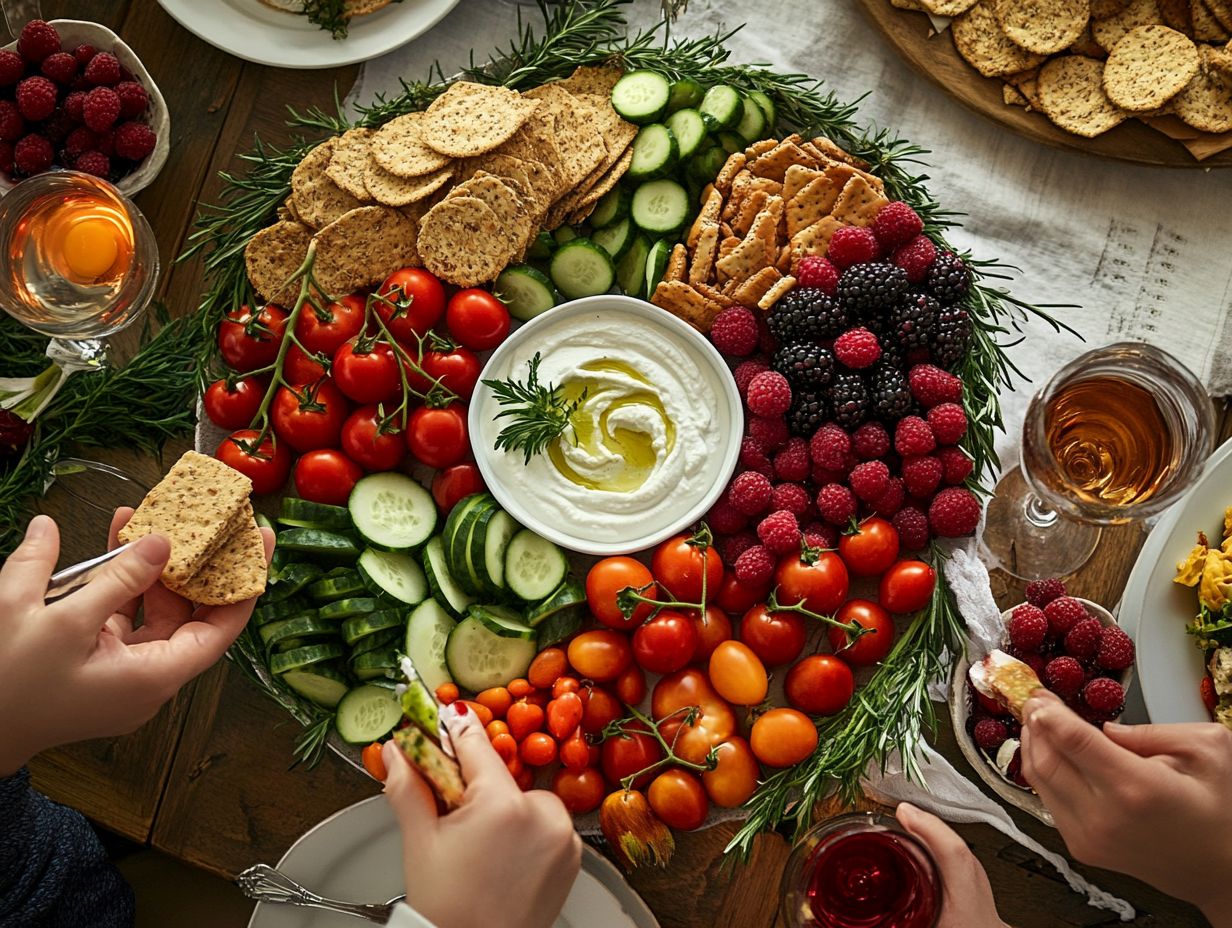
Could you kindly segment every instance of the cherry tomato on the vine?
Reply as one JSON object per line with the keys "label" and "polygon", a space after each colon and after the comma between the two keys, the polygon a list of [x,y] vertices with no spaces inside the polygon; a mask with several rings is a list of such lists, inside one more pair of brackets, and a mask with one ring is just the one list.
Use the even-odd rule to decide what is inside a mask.
{"label": "cherry tomato on the vine", "polygon": [[552,782],[552,790],[560,799],[570,813],[576,815],[593,811],[600,806],[607,791],[607,785],[602,772],[592,767],[580,769],[563,768],[556,773]]}
{"label": "cherry tomato on the vine", "polygon": [[681,669],[691,661],[698,645],[698,635],[693,621],[678,611],[664,610],[634,630],[632,640],[634,655],[638,665],[649,671],[662,674],[671,673]]}
{"label": "cherry tomato on the vine", "polygon": [[377,292],[386,299],[375,300],[372,306],[395,338],[408,345],[414,345],[419,337],[423,337],[440,319],[445,309],[445,290],[439,279],[423,268],[403,268],[392,273],[381,285]]}
{"label": "cherry tomato on the vine", "polygon": [[855,685],[853,672],[847,663],[830,654],[814,654],[804,658],[792,667],[787,675],[785,683],[785,695],[790,705],[809,715],[818,716],[832,715],[843,709],[851,699]]}
{"label": "cherry tomato on the vine", "polygon": [[889,613],[877,604],[866,600],[854,599],[847,602],[836,614],[836,620],[845,624],[857,623],[870,631],[860,635],[854,642],[849,642],[847,631],[831,625],[828,634],[830,645],[836,655],[853,666],[865,666],[879,662],[889,653],[894,641],[894,625]]}
{"label": "cherry tomato on the vine", "polygon": [[311,304],[305,304],[296,323],[295,336],[309,353],[322,353],[331,357],[343,343],[356,336],[362,331],[365,313],[365,297],[352,293],[319,309]]}
{"label": "cherry tomato on the vine", "polygon": [[333,381],[341,392],[355,402],[376,404],[391,401],[401,396],[401,382],[398,359],[390,343],[365,339],[350,339],[338,347],[333,355],[331,370]]}
{"label": "cherry tomato on the vine", "polygon": [[810,718],[797,710],[789,708],[774,708],[763,714],[754,722],[750,734],[750,745],[755,756],[765,765],[771,767],[788,767],[800,762],[810,755],[818,744],[818,731]]}
{"label": "cherry tomato on the vine", "polygon": [[401,463],[406,451],[406,441],[396,422],[390,423],[383,432],[380,427],[384,419],[375,405],[358,407],[344,422],[341,432],[341,448],[348,456],[367,471],[381,471],[393,469]]}
{"label": "cherry tomato on the vine", "polygon": [[407,432],[407,442],[410,452],[416,459],[433,468],[449,467],[458,463],[470,453],[465,409],[456,404],[444,408],[420,407],[414,410],[409,417]]}
{"label": "cherry tomato on the vine", "polygon": [[878,597],[880,605],[892,613],[909,614],[924,608],[931,600],[936,582],[936,573],[933,567],[925,562],[917,560],[904,560],[896,563],[885,572],[880,580]]}
{"label": "cherry tomato on the vine", "polygon": [[641,723],[631,723],[628,727],[631,733],[614,735],[604,740],[601,750],[601,764],[605,776],[614,786],[621,785],[623,778],[639,774],[632,784],[633,788],[642,789],[654,778],[654,772],[642,773],[649,767],[663,759],[664,753],[659,743],[651,734],[645,733]]}
{"label": "cherry tomato on the vine", "polygon": [[846,599],[849,586],[848,571],[841,558],[830,550],[788,554],[782,558],[776,568],[775,581],[778,587],[777,600],[784,605],[795,605],[803,602],[805,608],[818,614],[831,615]]}
{"label": "cherry tomato on the vine", "polygon": [[296,345],[291,345],[284,358],[282,373],[285,381],[295,387],[318,382],[327,372],[327,367],[313,356],[305,353]]}
{"label": "cherry tomato on the vine", "polygon": [[234,432],[222,441],[216,450],[214,457],[248,477],[253,482],[253,493],[262,494],[274,492],[282,488],[290,471],[292,460],[286,444],[277,440],[269,433],[253,453],[246,449],[259,435],[258,430],[246,429]]}
{"label": "cherry tomato on the vine", "polygon": [[345,505],[355,484],[363,475],[363,469],[342,452],[334,449],[319,449],[305,452],[296,462],[294,468],[294,481],[297,493],[301,498],[315,502],[332,505]]}
{"label": "cherry tomato on the vine", "polygon": [[657,590],[650,570],[640,562],[630,557],[619,556],[605,558],[595,563],[588,572],[585,585],[588,605],[592,613],[599,622],[612,628],[623,630],[631,630],[646,620],[654,608],[653,603],[639,603],[628,619],[622,614],[617,601],[617,596],[624,588],[632,588],[648,599],[657,599]]}
{"label": "cherry tomato on the vine", "polygon": [[203,396],[203,406],[207,415],[216,425],[226,429],[247,428],[257,414],[266,391],[266,385],[261,378],[243,377],[229,385],[226,378],[210,383]]}
{"label": "cherry tomato on the vine", "polygon": [[502,342],[508,334],[511,326],[511,317],[505,305],[490,292],[477,288],[467,288],[457,292],[449,299],[446,310],[446,324],[450,333],[458,343],[474,351],[493,349]]}
{"label": "cherry tomato on the vine", "polygon": [[[718,694],[702,670],[691,668],[661,678],[652,692],[652,717],[661,722],[660,730],[667,743],[672,744],[677,755],[693,763],[704,763],[711,749],[734,734],[736,730],[736,716],[730,705]],[[693,722],[686,724],[689,712],[694,712]]]}
{"label": "cherry tomato on the vine", "polygon": [[301,387],[297,390],[285,387],[280,388],[274,398],[271,410],[271,419],[275,433],[293,449],[300,452],[338,446],[343,425],[349,413],[347,401],[330,381],[326,380],[318,384]]}
{"label": "cherry tomato on the vine", "polygon": [[697,775],[681,769],[668,769],[654,778],[647,791],[647,800],[655,814],[669,827],[684,831],[700,828],[705,822],[709,806],[707,795],[701,780]]}
{"label": "cherry tomato on the vine", "polygon": [[590,690],[585,706],[581,728],[584,733],[591,735],[597,735],[610,723],[624,716],[624,707],[617,698],[606,687],[594,686]]}
{"label": "cherry tomato on the vine", "polygon": [[452,391],[464,400],[469,399],[478,381],[482,366],[475,354],[465,347],[459,346],[449,350],[440,350],[430,349],[424,352],[419,362],[425,373],[433,380],[439,380],[443,386]]}
{"label": "cherry tomato on the vine", "polygon": [[607,682],[617,679],[633,662],[633,653],[628,636],[608,629],[596,629],[579,634],[570,641],[567,650],[569,663],[581,676],[597,682]]}
{"label": "cherry tomato on the vine", "polygon": [[899,553],[899,539],[897,531],[890,522],[883,518],[874,516],[863,521],[855,533],[841,536],[839,542],[839,554],[851,573],[860,577],[878,576],[893,564]]}
{"label": "cherry tomato on the vine", "polygon": [[764,665],[748,645],[734,640],[720,643],[709,658],[708,675],[715,690],[730,703],[742,706],[752,706],[760,704],[766,697],[768,689],[768,678]]}
{"label": "cherry tomato on the vine", "polygon": [[716,766],[702,774],[702,781],[712,803],[718,807],[729,808],[741,806],[756,790],[760,774],[760,767],[747,741],[743,737],[735,736],[719,744],[715,749]]}
{"label": "cherry tomato on the vine", "polygon": [[722,642],[732,638],[733,632],[731,620],[725,612],[717,606],[708,606],[705,611],[700,613],[696,610],[686,610],[684,614],[691,619],[697,632],[698,643],[691,661],[700,662],[708,660],[716,647]]}
{"label": "cherry tomato on the vine", "polygon": [[741,615],[753,606],[766,600],[773,586],[773,581],[763,584],[752,584],[742,583],[736,579],[733,573],[727,573],[722,581],[716,603],[727,614]]}
{"label": "cherry tomato on the vine", "polygon": [[807,630],[804,617],[797,613],[777,611],[772,613],[763,605],[757,605],[746,612],[740,623],[739,637],[768,667],[789,663],[797,658],[802,651],[807,635]]}
{"label": "cherry tomato on the vine", "polygon": [[240,373],[247,373],[269,365],[276,359],[286,327],[288,317],[286,312],[274,304],[268,304],[256,314],[245,304],[228,312],[218,330],[218,344],[221,355],[229,366]]}
{"label": "cherry tomato on the vine", "polygon": [[682,534],[668,539],[655,548],[651,562],[651,570],[654,577],[678,602],[700,603],[702,598],[703,576],[705,580],[707,600],[712,602],[718,598],[725,568],[714,546],[691,543],[692,536]]}
{"label": "cherry tomato on the vine", "polygon": [[433,477],[431,489],[438,508],[446,515],[462,499],[475,493],[481,492],[486,488],[477,465],[473,463],[462,463],[438,470]]}

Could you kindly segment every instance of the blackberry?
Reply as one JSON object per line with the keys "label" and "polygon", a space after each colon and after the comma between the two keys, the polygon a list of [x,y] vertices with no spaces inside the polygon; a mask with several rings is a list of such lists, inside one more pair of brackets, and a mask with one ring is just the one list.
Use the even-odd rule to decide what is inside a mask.
{"label": "blackberry", "polygon": [[833,352],[813,342],[792,342],[781,347],[774,355],[771,361],[772,369],[784,375],[794,390],[810,391],[826,386],[832,379],[835,365]]}
{"label": "blackberry", "polygon": [[875,317],[879,311],[896,306],[908,289],[909,283],[904,270],[888,262],[879,261],[854,265],[843,272],[838,284],[837,295],[852,316],[862,320]]}
{"label": "blackberry", "polygon": [[900,368],[881,362],[873,368],[869,378],[869,383],[873,415],[880,419],[892,423],[908,413],[912,407],[913,402],[906,376]]}
{"label": "blackberry", "polygon": [[931,350],[934,361],[943,368],[950,368],[961,360],[966,354],[972,335],[972,324],[969,314],[960,306],[943,307],[938,315],[933,332]]}
{"label": "blackberry", "polygon": [[869,393],[864,381],[858,373],[849,372],[837,374],[829,388],[829,399],[833,409],[833,419],[844,428],[850,430],[861,424],[868,416],[870,404]]}
{"label": "blackberry", "polygon": [[958,303],[968,294],[972,281],[970,270],[962,259],[952,252],[947,251],[938,255],[928,273],[927,280],[927,289],[943,304],[950,305]]}
{"label": "blackberry", "polygon": [[787,415],[788,428],[792,434],[805,438],[810,438],[826,420],[827,416],[826,402],[819,394],[808,392],[800,392],[795,395],[793,403]]}
{"label": "blackberry", "polygon": [[767,323],[773,336],[782,344],[792,342],[822,340],[835,337],[848,327],[846,312],[840,304],[818,288],[796,287],[779,300],[767,318]]}
{"label": "blackberry", "polygon": [[934,332],[941,307],[937,300],[927,294],[912,294],[905,296],[898,306],[891,311],[886,323],[886,334],[908,351],[913,348],[927,347]]}

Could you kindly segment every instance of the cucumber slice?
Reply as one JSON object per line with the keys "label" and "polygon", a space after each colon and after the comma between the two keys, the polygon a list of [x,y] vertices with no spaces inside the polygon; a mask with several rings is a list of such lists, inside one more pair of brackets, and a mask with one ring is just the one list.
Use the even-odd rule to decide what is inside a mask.
{"label": "cucumber slice", "polygon": [[309,639],[295,637],[291,637],[278,642],[272,649],[276,652],[284,652],[296,649],[309,644]]}
{"label": "cucumber slice", "polygon": [[716,145],[704,149],[689,163],[687,173],[694,180],[703,185],[712,183],[723,167],[729,155],[724,148]]}
{"label": "cucumber slice", "polygon": [[518,265],[504,270],[496,279],[494,286],[494,292],[505,305],[514,318],[524,321],[531,319],[556,306],[556,296],[550,280],[543,273],[527,265]]}
{"label": "cucumber slice", "polygon": [[560,609],[545,619],[536,629],[538,633],[537,643],[540,648],[546,648],[560,643],[576,634],[581,628],[583,623],[584,609],[580,606],[575,606],[570,608]]}
{"label": "cucumber slice", "polygon": [[557,242],[550,232],[540,231],[525,253],[527,258],[535,260],[543,260],[549,258],[557,246]]}
{"label": "cucumber slice", "polygon": [[707,132],[706,126],[699,112],[693,108],[685,108],[674,112],[665,123],[677,142],[679,159],[683,160],[689,158],[695,154],[706,140]]}
{"label": "cucumber slice", "polygon": [[351,647],[361,640],[373,634],[391,629],[400,629],[406,621],[406,614],[399,610],[389,609],[346,618],[341,624],[342,639]]}
{"label": "cucumber slice", "polygon": [[504,637],[493,632],[474,616],[469,616],[453,628],[444,651],[450,675],[459,686],[476,693],[495,686],[503,686],[516,678],[524,676],[538,650],[533,639]]}
{"label": "cucumber slice", "polygon": [[701,84],[691,78],[683,78],[673,82],[670,86],[668,108],[669,112],[675,112],[686,107],[698,107],[704,96],[704,89]]}
{"label": "cucumber slice", "polygon": [[625,73],[613,87],[611,94],[612,106],[620,116],[631,122],[642,124],[656,121],[668,108],[672,87],[662,75],[648,70],[638,70]]}
{"label": "cucumber slice", "polygon": [[519,613],[507,606],[497,605],[474,604],[468,609],[469,616],[476,619],[492,632],[502,637],[533,641],[536,637],[535,631],[525,623]]}
{"label": "cucumber slice", "polygon": [[405,635],[404,629],[401,622],[397,625],[362,637],[351,647],[351,658],[354,659],[361,654],[376,650],[380,650],[401,645]]}
{"label": "cucumber slice", "polygon": [[322,605],[318,610],[318,617],[324,620],[339,620],[358,615],[363,615],[377,611],[378,603],[376,599],[371,597],[353,597]]}
{"label": "cucumber slice", "polygon": [[767,124],[765,113],[758,104],[746,95],[742,100],[742,114],[734,130],[748,145],[766,136]]}
{"label": "cucumber slice", "polygon": [[264,644],[270,648],[290,638],[298,638],[302,639],[337,635],[337,626],[333,623],[321,620],[315,613],[309,612],[276,621],[260,627],[259,634]]}
{"label": "cucumber slice", "polygon": [[278,536],[277,544],[285,549],[297,552],[304,555],[314,556],[329,560],[341,560],[352,561],[359,556],[359,550],[352,539],[336,532],[313,528],[294,527],[283,530]]}
{"label": "cucumber slice", "polygon": [[420,564],[412,557],[404,553],[384,551],[368,547],[361,553],[357,565],[357,571],[368,591],[378,596],[384,596],[406,605],[414,605],[424,600],[428,595],[427,581]]}
{"label": "cucumber slice", "polygon": [[604,249],[614,261],[618,261],[631,246],[637,232],[628,216],[617,222],[602,229],[595,231],[592,235],[592,241]]}
{"label": "cucumber slice", "polygon": [[350,690],[343,695],[337,705],[335,727],[341,739],[354,744],[367,744],[380,739],[390,732],[402,720],[402,709],[397,695],[387,688],[369,685],[363,685]]}
{"label": "cucumber slice", "polygon": [[350,662],[351,671],[358,679],[366,681],[389,676],[397,667],[398,657],[396,648],[388,647],[382,649],[365,652],[358,655],[353,655]]}
{"label": "cucumber slice", "polygon": [[321,568],[315,564],[301,563],[288,563],[279,572],[279,579],[275,584],[268,588],[262,599],[263,604],[271,604],[283,601],[293,596],[321,576],[323,572]]}
{"label": "cucumber slice", "polygon": [[478,493],[461,499],[448,514],[442,533],[442,544],[449,572],[463,587],[466,592],[473,592],[466,584],[465,569],[466,546],[474,520],[482,513],[498,507],[492,495],[485,493]]}
{"label": "cucumber slice", "polygon": [[291,670],[281,676],[282,681],[295,692],[323,708],[334,709],[348,689],[344,675],[326,665],[317,665],[305,670]]}
{"label": "cucumber slice", "polygon": [[645,267],[645,298],[649,300],[653,295],[665,272],[673,245],[668,239],[661,239],[653,244],[648,252]]}
{"label": "cucumber slice", "polygon": [[301,596],[292,596],[276,602],[268,602],[263,598],[260,605],[255,608],[252,615],[252,624],[258,628],[267,624],[310,610],[311,606],[307,599]]}
{"label": "cucumber slice", "polygon": [[308,645],[272,655],[269,664],[270,672],[278,676],[290,670],[299,669],[343,656],[344,651],[343,646],[335,642]]}
{"label": "cucumber slice", "polygon": [[254,520],[259,528],[266,528],[273,531],[275,527],[269,517],[262,513],[254,513]]}
{"label": "cucumber slice", "polygon": [[740,119],[742,114],[742,97],[733,87],[723,84],[716,84],[707,90],[699,107],[699,112],[709,128],[713,130],[733,128]]}
{"label": "cucumber slice", "polygon": [[504,577],[509,590],[521,599],[528,602],[537,602],[549,596],[566,578],[568,571],[568,562],[564,553],[554,544],[528,529],[523,529],[514,535],[508,545],[505,555]]}
{"label": "cucumber slice", "polygon": [[746,146],[745,140],[734,131],[721,131],[716,134],[715,138],[722,150],[729,156],[738,152],[742,152]]}
{"label": "cucumber slice", "polygon": [[671,172],[680,159],[678,142],[672,132],[666,125],[659,123],[652,123],[641,128],[633,141],[632,158],[626,173],[629,180],[642,180],[665,176]]}
{"label": "cucumber slice", "polygon": [[671,179],[660,179],[641,184],[632,195],[631,217],[638,227],[652,234],[661,235],[676,231],[685,223],[690,209],[689,196],[682,185]]}
{"label": "cucumber slice", "polygon": [[462,550],[459,571],[454,573],[459,583],[469,594],[477,596],[486,592],[494,592],[483,571],[483,544],[489,522],[500,511],[499,507],[494,504],[481,510],[469,522],[465,539],[460,539],[459,544]]}
{"label": "cucumber slice", "polygon": [[486,525],[482,540],[481,577],[493,591],[505,590],[505,560],[508,547],[513,537],[522,528],[505,511],[498,510]]}
{"label": "cucumber slice", "polygon": [[437,508],[430,493],[410,477],[392,472],[383,472],[366,476],[357,482],[350,495],[348,506],[352,519],[361,537],[370,545],[387,550],[408,550],[421,544],[431,536],[437,522]]}
{"label": "cucumber slice", "polygon": [[630,196],[628,190],[620,185],[613,188],[599,200],[589,218],[589,222],[594,229],[601,229],[618,221],[628,214]]}
{"label": "cucumber slice", "polygon": [[634,236],[629,248],[618,263],[616,268],[617,284],[623,293],[639,297],[643,294],[646,268],[646,259],[650,251],[651,243],[644,233],[637,232]]}
{"label": "cucumber slice", "polygon": [[278,519],[280,523],[302,527],[316,527],[333,531],[349,531],[353,528],[350,516],[344,507],[318,503],[294,497],[284,497],[281,503],[280,512]]}
{"label": "cucumber slice", "polygon": [[570,300],[608,292],[612,286],[615,274],[612,260],[606,250],[587,239],[579,238],[562,245],[552,257],[550,265],[550,276],[559,291]]}
{"label": "cucumber slice", "polygon": [[748,93],[748,97],[762,109],[767,125],[767,130],[773,131],[777,123],[777,111],[776,106],[772,98],[762,91],[758,90],[753,90]]}
{"label": "cucumber slice", "polygon": [[586,595],[583,585],[572,578],[566,578],[552,593],[538,604],[528,609],[526,620],[531,627],[538,628],[548,619],[559,611],[567,609],[577,609],[586,605]]}
{"label": "cucumber slice", "polygon": [[412,611],[407,624],[405,642],[405,652],[422,681],[433,693],[441,684],[451,682],[453,678],[446,663],[446,645],[455,628],[456,624],[441,605],[434,600],[429,599],[424,601]]}
{"label": "cucumber slice", "polygon": [[347,569],[340,573],[333,576],[328,575],[310,585],[306,591],[311,598],[318,603],[326,603],[363,593],[366,589],[364,582],[356,570]]}
{"label": "cucumber slice", "polygon": [[580,237],[579,233],[573,226],[563,225],[554,230],[552,235],[557,247],[563,245]]}
{"label": "cucumber slice", "polygon": [[424,548],[423,557],[423,568],[433,597],[456,617],[464,616],[467,606],[475,600],[460,587],[448,569],[441,535],[430,540]]}

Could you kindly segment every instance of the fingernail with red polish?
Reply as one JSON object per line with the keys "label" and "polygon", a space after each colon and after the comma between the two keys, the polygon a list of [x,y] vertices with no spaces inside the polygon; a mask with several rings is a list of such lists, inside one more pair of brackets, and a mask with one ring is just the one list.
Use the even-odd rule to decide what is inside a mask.
{"label": "fingernail with red polish", "polygon": [[457,700],[452,705],[457,715],[464,716],[468,713],[469,709],[466,703],[461,700]]}

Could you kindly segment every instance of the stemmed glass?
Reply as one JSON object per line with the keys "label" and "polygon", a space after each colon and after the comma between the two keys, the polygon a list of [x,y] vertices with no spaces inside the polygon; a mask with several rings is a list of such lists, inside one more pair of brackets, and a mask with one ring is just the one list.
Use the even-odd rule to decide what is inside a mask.
{"label": "stemmed glass", "polygon": [[1027,580],[1073,573],[1093,554],[1101,533],[1100,526],[1144,520],[1174,503],[1198,475],[1211,449],[1215,427],[1213,406],[1199,379],[1174,357],[1150,345],[1124,342],[1087,352],[1060,369],[1031,399],[1022,429],[1021,466],[1004,473],[986,510],[981,545],[987,560],[1015,576]]}

